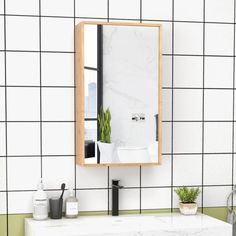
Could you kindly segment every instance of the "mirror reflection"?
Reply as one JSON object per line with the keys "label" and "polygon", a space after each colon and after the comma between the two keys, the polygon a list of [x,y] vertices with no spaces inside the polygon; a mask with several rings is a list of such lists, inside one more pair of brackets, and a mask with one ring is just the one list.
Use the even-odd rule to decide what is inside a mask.
{"label": "mirror reflection", "polygon": [[148,25],[88,24],[84,24],[83,33],[84,37],[83,56],[84,76],[83,80],[84,88],[84,153],[83,164],[132,164],[158,163],[160,152],[160,127],[161,117],[160,96],[161,74],[160,67],[161,63],[160,40],[160,25]]}

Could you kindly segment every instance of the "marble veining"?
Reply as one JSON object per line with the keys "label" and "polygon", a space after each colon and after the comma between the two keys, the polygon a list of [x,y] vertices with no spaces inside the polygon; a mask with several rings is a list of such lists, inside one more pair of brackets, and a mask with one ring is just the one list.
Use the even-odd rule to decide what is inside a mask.
{"label": "marble veining", "polygon": [[133,215],[113,217],[109,216],[80,217],[72,220],[68,219],[40,221],[35,221],[32,219],[26,219],[25,222],[26,236],[101,236],[174,236],[188,236],[192,235],[197,236],[232,236],[232,228],[230,224],[202,214],[191,216],[184,216],[176,213],[174,214],[139,215]]}
{"label": "marble veining", "polygon": [[[137,27],[104,25],[103,30],[103,107],[109,107],[112,115],[112,119],[111,123],[112,129],[112,142],[115,142],[117,146],[126,146],[147,147],[155,141],[156,133],[156,129],[155,116],[158,112],[158,65],[159,61],[158,54],[158,27]],[[145,113],[145,122],[141,123],[136,123],[132,122],[132,113]]]}

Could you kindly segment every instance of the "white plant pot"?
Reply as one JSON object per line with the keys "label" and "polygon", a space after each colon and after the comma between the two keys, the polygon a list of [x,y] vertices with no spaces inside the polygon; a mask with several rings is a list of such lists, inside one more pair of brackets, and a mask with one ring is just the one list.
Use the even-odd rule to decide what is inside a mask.
{"label": "white plant pot", "polygon": [[198,207],[197,203],[184,203],[180,202],[179,205],[180,212],[184,215],[195,215],[197,212]]}
{"label": "white plant pot", "polygon": [[101,165],[103,163],[112,163],[113,159],[113,157],[114,147],[115,147],[114,143],[105,143],[98,141],[98,145],[100,152],[100,161]]}

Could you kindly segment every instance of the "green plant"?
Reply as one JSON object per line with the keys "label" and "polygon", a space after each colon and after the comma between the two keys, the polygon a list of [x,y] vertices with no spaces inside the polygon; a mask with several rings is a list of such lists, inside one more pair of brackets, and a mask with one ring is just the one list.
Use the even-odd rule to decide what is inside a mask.
{"label": "green plant", "polygon": [[101,106],[98,116],[99,127],[100,137],[100,141],[104,143],[111,143],[111,127],[110,123],[111,119],[111,114],[109,108],[108,108],[104,111],[102,107]]}
{"label": "green plant", "polygon": [[193,203],[195,202],[197,198],[200,193],[200,192],[199,188],[190,188],[184,187],[180,187],[176,189],[175,190],[176,194],[178,195],[181,202],[184,203]]}

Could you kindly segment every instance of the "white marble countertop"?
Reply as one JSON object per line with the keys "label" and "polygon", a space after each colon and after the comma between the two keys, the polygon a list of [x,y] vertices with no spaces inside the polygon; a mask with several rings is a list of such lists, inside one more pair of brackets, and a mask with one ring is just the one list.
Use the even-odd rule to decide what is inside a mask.
{"label": "white marble countertop", "polygon": [[232,236],[232,226],[229,224],[211,217],[202,214],[198,214],[193,216],[186,216],[175,213],[173,214],[131,215],[124,215],[115,217],[109,216],[82,216],[75,219],[48,220],[44,221],[36,221],[32,219],[25,219],[25,236],[187,236],[191,235],[198,236]]}

